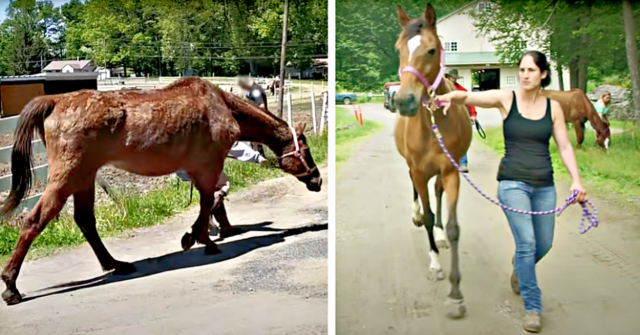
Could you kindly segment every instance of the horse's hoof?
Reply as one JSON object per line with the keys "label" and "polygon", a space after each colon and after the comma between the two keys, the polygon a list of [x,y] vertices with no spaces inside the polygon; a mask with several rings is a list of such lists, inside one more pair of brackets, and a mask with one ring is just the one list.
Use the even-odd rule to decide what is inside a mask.
{"label": "horse's hoof", "polygon": [[113,274],[116,275],[127,275],[132,273],[136,271],[136,269],[134,265],[130,263],[124,262],[120,262],[118,261],[116,266],[114,268]]}
{"label": "horse's hoof", "polygon": [[466,315],[466,306],[463,299],[453,299],[448,297],[445,301],[444,305],[445,309],[445,313],[448,318],[453,319],[459,319]]}
{"label": "horse's hoof", "polygon": [[437,249],[447,249],[449,248],[449,244],[447,240],[437,240],[435,241]]}
{"label": "horse's hoof", "polygon": [[23,297],[19,292],[17,289],[9,290],[11,289],[6,289],[2,294],[2,298],[8,306],[17,304],[21,302]]}
{"label": "horse's hoof", "polygon": [[442,269],[430,269],[429,274],[429,280],[434,282],[443,280],[445,277],[444,273]]}
{"label": "horse's hoof", "polygon": [[195,244],[195,239],[192,234],[188,233],[185,233],[181,240],[182,247],[184,251],[189,251],[191,247]]}
{"label": "horse's hoof", "polygon": [[204,252],[205,250],[205,254],[209,255],[213,255],[221,253],[220,249],[218,248],[216,244],[213,243],[206,246]]}
{"label": "horse's hoof", "polygon": [[424,223],[422,219],[416,220],[416,218],[412,218],[412,220],[413,224],[417,227],[421,227],[425,224]]}

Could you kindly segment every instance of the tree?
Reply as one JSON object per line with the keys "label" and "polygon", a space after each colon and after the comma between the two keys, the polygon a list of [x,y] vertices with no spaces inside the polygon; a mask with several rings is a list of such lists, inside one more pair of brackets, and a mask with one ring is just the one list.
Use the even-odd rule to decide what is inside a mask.
{"label": "tree", "polygon": [[631,2],[628,0],[623,0],[622,3],[625,32],[626,37],[625,41],[628,65],[632,83],[633,102],[636,119],[640,124],[640,74],[638,68],[638,61],[635,22],[633,16],[633,11]]}

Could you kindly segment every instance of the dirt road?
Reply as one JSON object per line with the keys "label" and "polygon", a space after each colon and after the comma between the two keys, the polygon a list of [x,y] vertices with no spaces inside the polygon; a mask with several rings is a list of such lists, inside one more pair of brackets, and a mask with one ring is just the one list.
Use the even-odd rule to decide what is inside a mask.
{"label": "dirt road", "polygon": [[[128,276],[104,276],[92,251],[88,245],[24,265],[17,286],[28,300],[14,306],[0,305],[0,335],[65,334],[191,334],[327,334],[327,183],[319,193],[307,192],[305,185],[290,176],[281,179],[264,182],[245,192],[232,195],[227,205],[230,221],[247,229],[245,233],[217,242],[223,253],[212,256],[205,255],[201,245],[188,252],[182,252],[179,240],[197,218],[197,208],[178,216],[163,225],[134,232],[135,237],[107,241],[106,246],[117,259],[135,262],[138,271]],[[320,169],[323,179],[328,180],[327,169],[326,165]]]}
{"label": "dirt road", "polygon": [[[511,292],[509,284],[514,243],[502,210],[484,199],[463,180],[457,214],[461,227],[461,287],[467,306],[467,316],[460,320],[445,319],[443,304],[450,288],[448,280],[429,282],[429,248],[425,229],[415,227],[411,221],[412,190],[406,163],[396,151],[392,136],[392,126],[396,116],[379,106],[362,105],[362,116],[384,122],[387,126],[385,130],[367,140],[345,165],[337,183],[336,262],[336,312],[337,334],[432,334],[443,335],[522,334],[521,320],[523,312],[521,299]],[[557,221],[555,243],[550,253],[538,266],[538,278],[543,294],[543,334],[608,334],[631,335],[640,333],[640,218],[592,195],[591,199],[599,209],[600,226],[583,235],[578,233],[581,211],[579,205],[568,208]],[[495,197],[497,188],[496,174],[500,158],[483,148],[475,139],[469,154],[470,177],[488,194]],[[479,111],[480,122],[485,127],[501,122],[497,111]],[[441,250],[440,260],[448,277],[450,267],[450,249]],[[568,185],[557,183],[558,200],[568,197]],[[431,180],[432,208],[436,211]],[[448,213],[443,205],[444,223]]]}

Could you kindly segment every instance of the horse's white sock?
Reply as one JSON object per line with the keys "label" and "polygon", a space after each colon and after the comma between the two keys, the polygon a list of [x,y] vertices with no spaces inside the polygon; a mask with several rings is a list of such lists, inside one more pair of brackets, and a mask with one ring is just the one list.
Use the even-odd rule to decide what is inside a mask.
{"label": "horse's white sock", "polygon": [[422,210],[421,206],[420,199],[416,199],[413,203],[413,219],[418,222],[421,222],[423,218]]}
{"label": "horse's white sock", "polygon": [[442,269],[439,261],[439,256],[435,251],[431,250],[430,249],[429,254],[431,261],[430,266],[430,270],[440,270]]}
{"label": "horse's white sock", "polygon": [[446,241],[447,239],[443,229],[438,227],[434,227],[434,237],[435,241]]}

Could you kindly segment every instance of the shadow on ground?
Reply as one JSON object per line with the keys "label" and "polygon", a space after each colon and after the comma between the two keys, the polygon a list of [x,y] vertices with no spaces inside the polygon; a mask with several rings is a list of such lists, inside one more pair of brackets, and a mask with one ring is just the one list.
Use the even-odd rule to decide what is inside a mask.
{"label": "shadow on ground", "polygon": [[[214,255],[206,255],[203,247],[193,248],[189,251],[180,251],[157,257],[137,261],[132,263],[136,267],[136,271],[127,275],[117,275],[110,273],[89,279],[56,285],[39,290],[37,294],[23,296],[22,303],[32,300],[52,295],[68,293],[82,289],[100,286],[154,275],[170,271],[212,264],[230,260],[252,251],[279,243],[284,242],[286,237],[297,235],[307,232],[324,230],[328,229],[328,223],[314,224],[288,229],[279,229],[267,227],[273,222],[263,222],[258,224],[236,226],[240,232],[255,231],[273,231],[278,232],[269,235],[259,236],[218,244],[221,253]],[[53,292],[44,293],[42,292],[53,290]]]}

